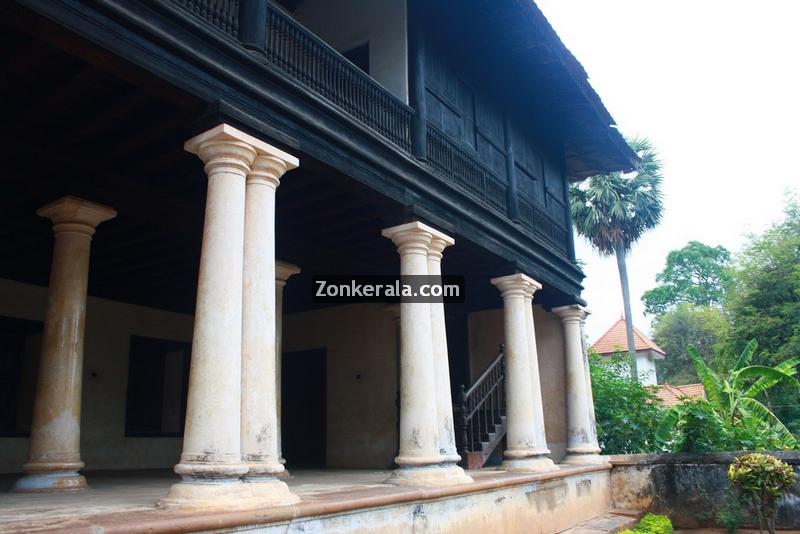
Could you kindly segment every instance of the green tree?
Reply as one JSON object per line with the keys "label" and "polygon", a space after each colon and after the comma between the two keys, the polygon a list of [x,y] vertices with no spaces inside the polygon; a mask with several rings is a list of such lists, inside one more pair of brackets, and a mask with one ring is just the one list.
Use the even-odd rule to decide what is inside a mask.
{"label": "green tree", "polygon": [[629,376],[627,358],[624,354],[604,358],[594,353],[590,355],[590,367],[598,440],[605,454],[622,454],[648,452],[655,452],[659,449],[654,437],[656,428],[662,416],[662,408],[652,389],[641,384]]}
{"label": "green tree", "polygon": [[729,372],[716,372],[709,367],[693,346],[688,350],[696,371],[705,389],[706,398],[701,400],[685,401],[669,408],[657,428],[656,438],[678,452],[707,452],[709,443],[724,448],[734,447],[741,450],[786,448],[790,449],[798,447],[798,441],[775,414],[759,399],[771,388],[782,382],[793,388],[796,396],[800,391],[800,383],[795,377],[800,358],[792,358],[772,367],[751,364],[758,344],[751,339]]}
{"label": "green tree", "polygon": [[[734,284],[728,299],[727,309],[731,319],[731,330],[724,348],[729,358],[735,353],[734,348],[749,339],[756,339],[762,349],[756,357],[756,363],[770,366],[800,354],[800,205],[796,199],[789,198],[785,207],[783,220],[775,224],[760,235],[752,236],[737,258],[733,268]],[[796,432],[800,432],[800,407],[797,392],[782,383],[769,393],[768,404]]]}
{"label": "green tree", "polygon": [[711,247],[697,241],[692,241],[680,249],[671,251],[667,257],[665,269],[656,276],[656,280],[660,285],[644,293],[642,297],[647,314],[657,315],[670,310],[680,303],[688,303],[700,306],[719,306],[723,304],[727,290],[731,283],[731,276],[728,269],[731,257],[730,252],[722,246]]}
{"label": "green tree", "polygon": [[706,355],[706,363],[719,370],[721,345],[727,335],[729,321],[722,311],[716,307],[698,306],[687,303],[680,303],[673,309],[657,316],[653,323],[653,339],[666,353],[665,359],[659,362],[657,367],[659,382],[675,385],[694,383],[699,380],[687,350],[688,346],[694,346],[700,354]]}
{"label": "green tree", "polygon": [[570,206],[573,220],[578,233],[587,238],[594,248],[602,255],[614,255],[617,261],[623,297],[627,339],[632,377],[637,378],[629,282],[627,272],[626,257],[632,246],[647,230],[656,226],[661,220],[663,208],[661,189],[661,162],[648,139],[636,138],[629,140],[630,147],[640,156],[640,165],[636,172],[629,174],[614,173],[596,176],[570,188]]}

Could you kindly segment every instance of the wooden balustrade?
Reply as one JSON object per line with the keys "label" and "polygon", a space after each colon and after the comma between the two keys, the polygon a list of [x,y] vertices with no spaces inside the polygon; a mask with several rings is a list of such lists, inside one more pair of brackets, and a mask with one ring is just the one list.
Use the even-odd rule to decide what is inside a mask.
{"label": "wooden balustrade", "polygon": [[469,193],[498,211],[505,213],[506,209],[506,185],[492,171],[466,150],[458,145],[445,134],[432,125],[428,123],[427,134],[428,162],[440,174],[450,182]]}
{"label": "wooden balustrade", "polygon": [[[265,43],[246,43],[249,48],[254,47],[264,53],[263,58],[270,64],[407,152],[411,152],[411,126],[414,110],[394,96],[368,75],[274,4],[266,2],[266,32],[252,31],[259,41],[266,34]],[[429,122],[426,129],[427,164],[442,178],[503,215],[507,214],[507,186],[501,178],[479,160],[477,153],[470,152]],[[541,208],[523,195],[519,195],[520,223],[525,230],[552,245],[559,253],[567,254],[567,231],[547,209],[564,211],[563,201],[551,202]],[[239,39],[239,0],[171,0],[176,4],[221,31],[235,38]],[[251,27],[259,22],[250,19]]]}
{"label": "wooden balustrade", "polygon": [[465,461],[471,453],[479,453],[481,457],[481,466],[505,432],[504,422],[505,412],[505,361],[502,345],[500,353],[470,388],[466,389],[461,385],[460,399],[455,408],[457,448]]}

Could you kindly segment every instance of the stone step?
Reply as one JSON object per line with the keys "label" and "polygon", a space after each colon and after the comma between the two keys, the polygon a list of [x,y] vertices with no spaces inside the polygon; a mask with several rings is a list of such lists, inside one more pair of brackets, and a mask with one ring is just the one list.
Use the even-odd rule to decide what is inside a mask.
{"label": "stone step", "polygon": [[561,534],[612,534],[632,527],[636,524],[644,512],[623,510],[612,510],[607,513],[593,518],[560,533]]}

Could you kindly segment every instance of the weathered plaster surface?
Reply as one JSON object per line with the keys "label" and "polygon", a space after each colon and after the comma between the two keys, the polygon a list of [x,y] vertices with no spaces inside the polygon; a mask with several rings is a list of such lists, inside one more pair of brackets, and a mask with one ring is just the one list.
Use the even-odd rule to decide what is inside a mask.
{"label": "weathered plaster surface", "polygon": [[382,304],[354,304],[285,315],[283,331],[283,353],[325,347],[327,359],[327,468],[387,468],[393,466],[393,459],[397,452],[396,401],[397,360],[396,329],[392,316],[385,312]]}
{"label": "weathered plaster surface", "polygon": [[[153,468],[173,466],[180,452],[180,438],[169,437],[149,438],[126,438],[124,418],[127,389],[119,386],[127,383],[128,363],[131,335],[186,342],[191,340],[192,316],[102,299],[89,296],[87,303],[83,375],[81,427],[81,456],[88,469]],[[48,288],[4,279],[0,279],[0,315],[15,318],[40,321],[44,319]],[[28,438],[0,438],[0,472],[12,473],[20,471],[27,455]],[[30,350],[30,355],[38,360],[38,350]]]}
{"label": "weathered plaster surface", "polygon": [[[730,487],[727,476],[728,468],[733,459],[743,453],[716,453],[710,454],[617,455],[610,457],[613,465],[611,477],[611,488],[614,507],[622,509],[634,509],[669,515],[674,525],[679,528],[694,528],[716,526],[715,514],[730,498]],[[792,491],[782,502],[778,509],[777,526],[784,529],[800,529],[800,476]],[[795,472],[800,472],[800,451],[770,453],[793,465]],[[743,526],[756,526],[751,520]]]}

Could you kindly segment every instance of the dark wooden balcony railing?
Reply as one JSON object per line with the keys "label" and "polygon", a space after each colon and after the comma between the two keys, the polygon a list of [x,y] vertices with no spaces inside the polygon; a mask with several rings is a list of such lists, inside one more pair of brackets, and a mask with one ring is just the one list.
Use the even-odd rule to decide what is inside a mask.
{"label": "dark wooden balcony railing", "polygon": [[330,46],[273,5],[268,5],[268,14],[266,53],[269,61],[283,71],[405,150],[410,150],[410,124],[413,110],[397,98]]}
{"label": "dark wooden balcony railing", "polygon": [[447,180],[497,210],[506,213],[506,186],[492,171],[466,150],[458,145],[445,134],[429,123],[427,129],[427,143],[428,159],[431,166]]}
{"label": "dark wooden balcony railing", "polygon": [[[240,0],[170,0],[175,4],[247,47],[261,50],[265,61],[306,88],[326,100],[407,152],[411,152],[411,126],[414,110],[398,99],[321,39],[308,30],[271,2],[261,5],[261,25],[254,16],[242,30],[249,30],[248,36],[240,35]],[[480,161],[478,154],[469,151],[431,124],[427,124],[425,135],[428,165],[440,177],[501,214],[507,215],[507,186],[500,177]],[[563,210],[564,206],[551,202],[541,205],[519,195],[520,224],[527,232],[545,241],[561,253],[566,254],[566,230],[548,210]]]}
{"label": "dark wooden balcony railing", "polygon": [[536,235],[544,239],[562,253],[566,253],[567,241],[566,229],[548,214],[523,195],[519,195],[519,210],[521,222],[523,226]]}
{"label": "dark wooden balcony railing", "polygon": [[238,37],[238,0],[172,0],[194,15],[204,20],[214,27],[233,37]]}
{"label": "dark wooden balcony railing", "polygon": [[[272,3],[267,1],[266,42],[258,46],[263,49],[267,61],[287,75],[341,109],[406,151],[411,149],[410,126],[413,110],[397,98],[321,39],[308,30]],[[220,30],[238,39],[238,14],[239,0],[172,0],[185,9]]]}
{"label": "dark wooden balcony railing", "polygon": [[505,434],[505,360],[502,345],[499,355],[488,367],[468,390],[461,386],[460,399],[454,408],[457,447],[465,467],[472,468],[482,467]]}

